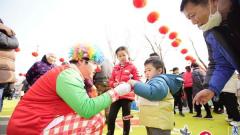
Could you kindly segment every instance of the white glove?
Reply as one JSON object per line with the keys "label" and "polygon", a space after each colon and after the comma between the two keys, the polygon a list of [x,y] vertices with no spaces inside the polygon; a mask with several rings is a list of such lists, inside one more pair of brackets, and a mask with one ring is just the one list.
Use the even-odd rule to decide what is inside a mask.
{"label": "white glove", "polygon": [[130,84],[124,82],[124,83],[119,84],[118,86],[113,89],[120,95],[118,96],[121,96],[127,94],[131,91],[131,87]]}

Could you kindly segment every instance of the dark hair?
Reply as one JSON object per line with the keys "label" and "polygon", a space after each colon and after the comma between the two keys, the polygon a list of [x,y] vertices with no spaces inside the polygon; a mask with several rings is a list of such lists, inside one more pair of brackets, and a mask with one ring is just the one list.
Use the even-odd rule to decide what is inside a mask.
{"label": "dark hair", "polygon": [[155,52],[153,53],[152,53],[149,55],[150,57],[155,56],[160,56]]}
{"label": "dark hair", "polygon": [[163,62],[160,60],[158,56],[153,56],[149,58],[144,62],[144,66],[146,66],[148,64],[152,64],[153,67],[157,69],[164,68]]}
{"label": "dark hair", "polygon": [[118,52],[121,51],[126,51],[129,56],[129,53],[127,47],[123,46],[121,46],[117,48],[115,52],[116,56]]}
{"label": "dark hair", "polygon": [[191,71],[191,67],[190,66],[186,66],[185,68],[189,73]]}
{"label": "dark hair", "polygon": [[[70,60],[69,63],[72,64],[77,64],[78,62],[78,60]],[[89,58],[84,58],[83,56],[82,60],[86,60],[85,61],[87,64],[89,60]]]}
{"label": "dark hair", "polygon": [[180,11],[183,11],[185,7],[188,3],[191,3],[197,5],[204,5],[208,4],[208,0],[182,0],[180,7]]}
{"label": "dark hair", "polygon": [[191,66],[192,67],[194,68],[199,67],[199,64],[195,62],[196,63],[192,63]]}
{"label": "dark hair", "polygon": [[171,70],[173,70],[174,73],[177,69],[178,70],[180,69],[178,67],[175,67]]}

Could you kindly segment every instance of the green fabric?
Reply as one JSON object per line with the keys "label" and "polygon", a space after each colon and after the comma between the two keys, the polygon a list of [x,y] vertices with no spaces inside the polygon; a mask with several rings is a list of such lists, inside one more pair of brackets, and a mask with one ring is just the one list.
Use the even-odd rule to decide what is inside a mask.
{"label": "green fabric", "polygon": [[95,115],[105,108],[109,106],[111,103],[111,98],[109,94],[105,93],[101,95],[94,98],[89,98],[89,97],[84,87],[84,83],[83,80],[77,71],[71,68],[70,68],[61,72],[57,78],[57,84],[56,82],[57,88],[57,93],[71,108],[81,116],[85,118],[89,118]]}

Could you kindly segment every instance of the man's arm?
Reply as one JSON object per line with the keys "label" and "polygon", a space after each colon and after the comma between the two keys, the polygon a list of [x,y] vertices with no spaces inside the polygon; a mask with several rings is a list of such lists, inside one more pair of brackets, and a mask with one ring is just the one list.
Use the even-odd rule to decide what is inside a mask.
{"label": "man's arm", "polygon": [[209,51],[209,62],[210,60],[208,67],[207,72],[204,83],[204,88],[211,90],[217,95],[219,95],[227,82],[231,77],[235,70],[234,65],[235,67],[234,61],[226,50],[222,47],[221,43],[217,40],[214,34],[211,33],[207,35],[206,41],[210,44],[211,44],[208,51]]}
{"label": "man's arm", "polygon": [[0,22],[0,47],[2,49],[14,49],[18,48],[19,44],[17,38],[15,38],[15,34],[13,30],[6,26],[2,23]]}
{"label": "man's arm", "polygon": [[57,79],[57,87],[56,85],[57,90],[57,94],[76,112],[81,116],[85,118],[89,118],[95,115],[105,108],[109,106],[112,102],[111,96],[107,93],[107,92],[101,95],[94,98],[90,98],[87,94],[86,90],[84,87],[83,81],[82,79],[74,69],[67,69],[60,73]]}

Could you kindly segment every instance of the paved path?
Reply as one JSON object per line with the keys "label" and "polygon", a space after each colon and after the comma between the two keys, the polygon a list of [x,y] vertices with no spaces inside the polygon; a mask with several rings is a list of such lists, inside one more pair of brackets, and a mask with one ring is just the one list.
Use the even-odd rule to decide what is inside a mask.
{"label": "paved path", "polygon": [[6,135],[6,128],[8,123],[9,117],[0,117],[0,135]]}

